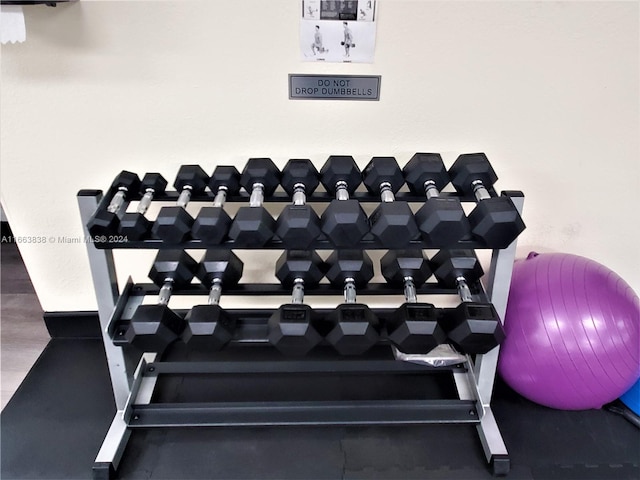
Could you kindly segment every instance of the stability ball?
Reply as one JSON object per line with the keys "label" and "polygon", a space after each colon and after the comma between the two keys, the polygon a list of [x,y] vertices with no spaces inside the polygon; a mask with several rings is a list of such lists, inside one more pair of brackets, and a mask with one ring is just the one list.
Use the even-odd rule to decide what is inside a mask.
{"label": "stability ball", "polygon": [[526,259],[515,261],[504,326],[506,337],[501,346],[498,367],[498,372],[508,385],[523,396],[536,403],[557,409],[578,410],[597,408],[616,399],[632,387],[640,376],[640,300],[628,284],[618,275],[595,261],[576,255],[557,253],[538,254],[532,251]]}

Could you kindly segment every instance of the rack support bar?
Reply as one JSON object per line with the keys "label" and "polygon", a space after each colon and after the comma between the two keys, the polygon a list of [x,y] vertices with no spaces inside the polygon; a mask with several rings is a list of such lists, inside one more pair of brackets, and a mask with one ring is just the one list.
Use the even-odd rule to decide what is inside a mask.
{"label": "rack support bar", "polygon": [[95,248],[86,225],[96,210],[102,198],[102,192],[94,190],[84,190],[79,192],[77,196],[83,230],[86,241],[87,250],[91,273],[96,296],[99,317],[106,356],[117,410],[124,408],[129,392],[129,382],[124,355],[121,347],[114,345],[107,330],[111,316],[114,310],[119,293],[113,255],[111,250],[102,250]]}
{"label": "rack support bar", "polygon": [[[493,304],[502,322],[506,314],[507,304],[511,281],[513,265],[515,260],[517,244],[517,238],[506,249],[500,250],[493,250],[487,282],[485,287],[489,301]],[[484,355],[477,355],[474,369],[474,373],[478,383],[478,387],[481,402],[488,407],[492,397],[499,353],[499,345]],[[520,215],[522,214],[524,202],[524,196],[518,195],[509,195]]]}

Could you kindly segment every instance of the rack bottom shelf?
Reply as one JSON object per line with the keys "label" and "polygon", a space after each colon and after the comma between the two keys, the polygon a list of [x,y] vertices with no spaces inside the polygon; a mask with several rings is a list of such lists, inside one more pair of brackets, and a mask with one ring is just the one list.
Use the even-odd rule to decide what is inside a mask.
{"label": "rack bottom shelf", "polygon": [[456,400],[401,400],[395,401],[305,402],[239,402],[208,404],[157,404],[133,406],[129,427],[193,427],[246,426],[285,426],[289,425],[316,426],[324,425],[345,426],[450,423],[479,423],[475,402]]}
{"label": "rack bottom shelf", "polygon": [[475,425],[489,465],[496,474],[503,475],[509,470],[509,459],[497,425],[490,408],[479,401],[472,371],[471,358],[462,364],[438,368],[393,360],[388,348],[376,348],[363,358],[346,358],[337,356],[332,352],[317,352],[309,358],[294,360],[284,358],[269,348],[259,347],[249,349],[239,347],[220,352],[219,360],[206,362],[184,350],[175,350],[162,361],[152,352],[142,355],[132,381],[130,398],[123,410],[118,411],[94,464],[94,478],[109,478],[116,470],[132,430],[155,428],[336,426],[345,427],[461,424]]}

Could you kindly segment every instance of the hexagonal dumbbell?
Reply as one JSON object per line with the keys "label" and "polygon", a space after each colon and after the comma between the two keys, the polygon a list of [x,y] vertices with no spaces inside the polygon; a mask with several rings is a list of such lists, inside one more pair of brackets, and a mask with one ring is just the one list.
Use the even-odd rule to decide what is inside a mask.
{"label": "hexagonal dumbbell", "polygon": [[165,242],[169,244],[178,244],[188,239],[190,235],[194,220],[186,210],[186,208],[193,194],[198,195],[204,193],[208,182],[209,178],[205,171],[198,165],[182,165],[179,170],[174,185],[176,189],[180,194],[175,206],[167,207],[162,207],[152,228],[152,233]]}
{"label": "hexagonal dumbbell", "polygon": [[136,310],[125,333],[125,338],[130,344],[143,351],[162,353],[166,347],[178,338],[185,326],[185,321],[167,306],[174,288],[182,288],[190,283],[198,265],[196,261],[185,252],[181,250],[159,250],[148,277],[160,288],[157,305],[140,305]]}
{"label": "hexagonal dumbbell", "polygon": [[287,248],[304,249],[317,239],[321,232],[320,227],[320,220],[314,209],[306,203],[306,195],[313,193],[319,183],[317,170],[309,159],[290,159],[284,168],[282,175],[281,184],[287,193],[292,196],[293,203],[285,207],[280,214],[276,223],[276,235],[280,238]]}
{"label": "hexagonal dumbbell", "polygon": [[419,231],[408,203],[403,201],[396,201],[394,196],[404,183],[404,178],[395,157],[373,157],[364,170],[364,183],[370,193],[379,193],[381,197],[381,202],[371,215],[369,219],[371,226],[371,233],[385,246],[389,248],[400,248],[408,245],[410,241],[418,237]]}
{"label": "hexagonal dumbbell", "polygon": [[218,350],[225,346],[231,339],[235,330],[235,322],[219,305],[223,287],[237,284],[242,276],[243,270],[243,262],[232,252],[228,250],[208,250],[197,267],[196,275],[203,285],[210,290],[207,305],[195,305],[187,314],[185,318],[187,323],[182,335],[182,339],[189,347],[201,350],[213,351]]}
{"label": "hexagonal dumbbell", "polygon": [[422,285],[432,275],[427,259],[421,250],[399,250],[389,251],[381,258],[381,267],[383,276],[390,285],[403,287],[406,302],[399,307],[385,324],[389,340],[402,352],[410,354],[427,354],[434,348],[446,341],[447,335],[438,322],[438,312],[434,305],[429,303],[418,303],[416,292],[416,287]]}
{"label": "hexagonal dumbbell", "polygon": [[417,195],[426,195],[426,201],[415,214],[415,219],[424,240],[432,247],[438,248],[449,247],[470,234],[470,227],[459,199],[454,197],[440,197],[440,190],[449,183],[449,177],[447,171],[440,155],[436,153],[416,153],[405,166],[403,170],[405,180],[411,192]]}
{"label": "hexagonal dumbbell", "polygon": [[331,155],[320,171],[322,183],[328,193],[335,196],[321,216],[321,230],[336,247],[352,247],[358,243],[369,230],[369,222],[359,202],[349,198],[360,184],[362,180],[361,173],[352,156]]}
{"label": "hexagonal dumbbell", "polygon": [[140,185],[140,193],[143,195],[137,207],[136,212],[129,213],[125,213],[120,223],[120,234],[126,236],[128,241],[137,241],[145,239],[148,235],[153,223],[146,218],[145,214],[149,207],[155,195],[164,193],[167,185],[167,182],[161,174],[157,173],[147,173],[143,178]]}
{"label": "hexagonal dumbbell", "polygon": [[215,195],[213,206],[202,207],[193,224],[191,233],[193,238],[201,240],[204,244],[219,245],[227,236],[228,229],[232,222],[230,217],[223,208],[228,194],[237,194],[240,186],[239,181],[240,175],[236,168],[232,166],[217,166],[209,180],[209,188]]}
{"label": "hexagonal dumbbell", "polygon": [[121,208],[125,205],[128,196],[133,192],[137,192],[140,184],[140,180],[137,174],[127,171],[122,171],[115,178],[110,188],[111,192],[116,191],[106,209],[101,209],[97,210],[87,223],[87,229],[92,237],[117,234],[119,227],[120,219],[123,214],[125,209]]}
{"label": "hexagonal dumbbell", "polygon": [[373,265],[371,259],[364,251],[356,250],[337,250],[332,253],[327,260],[329,267],[326,275],[332,284],[339,286],[343,286],[345,302],[337,307],[326,319],[332,326],[325,339],[340,353],[344,355],[355,355],[364,353],[378,342],[380,330],[380,323],[378,318],[367,305],[356,303],[356,288],[364,287],[373,277]]}
{"label": "hexagonal dumbbell", "polygon": [[323,339],[319,331],[319,320],[313,309],[304,303],[304,287],[315,287],[325,275],[326,265],[315,251],[290,250],[283,252],[276,263],[276,275],[284,287],[292,287],[292,302],[279,307],[270,318],[268,322],[268,341],[284,354],[300,356],[306,354]]}
{"label": "hexagonal dumbbell", "polygon": [[229,230],[229,237],[234,240],[238,247],[260,247],[265,245],[274,235],[276,223],[273,218],[262,205],[265,195],[272,195],[279,184],[281,175],[279,170],[270,158],[250,158],[246,164],[241,176],[240,183],[251,194],[249,207],[242,207],[238,210]]}
{"label": "hexagonal dumbbell", "polygon": [[505,248],[510,245],[525,228],[525,224],[511,199],[505,196],[497,197],[491,197],[488,191],[498,178],[489,161],[484,153],[461,154],[449,170],[451,182],[458,192],[466,194],[474,194],[477,200],[477,205],[468,217],[472,233],[492,248]]}
{"label": "hexagonal dumbbell", "polygon": [[440,250],[431,260],[433,267],[433,273],[442,285],[449,288],[457,288],[462,303],[453,310],[452,314],[444,326],[450,342],[463,353],[472,354],[481,354],[486,353],[501,343],[505,336],[501,321],[492,303],[474,302],[468,283],[479,280],[484,273],[479,261],[473,250],[455,250]]}

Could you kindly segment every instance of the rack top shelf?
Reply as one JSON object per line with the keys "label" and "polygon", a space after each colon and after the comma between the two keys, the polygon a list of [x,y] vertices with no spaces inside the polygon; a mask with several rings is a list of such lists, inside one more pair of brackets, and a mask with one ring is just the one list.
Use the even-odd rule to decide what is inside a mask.
{"label": "rack top shelf", "polygon": [[[179,244],[172,245],[155,238],[138,241],[129,241],[125,236],[114,235],[87,238],[88,242],[93,244],[95,248],[103,250],[116,249],[166,249],[170,248],[199,249],[215,248],[220,249],[248,249],[281,250],[287,249],[283,242],[276,238],[261,246],[244,245],[230,240],[214,245],[197,240],[188,240]],[[104,196],[102,190],[80,190],[76,196],[81,197],[95,197],[98,204],[96,210],[107,207],[114,192]],[[358,244],[352,245],[351,249],[372,250],[389,249],[369,232]],[[491,249],[479,239],[460,240],[456,245],[447,245],[447,248],[480,249]],[[307,247],[310,250],[332,250],[337,248],[322,235],[317,240]],[[308,203],[327,203],[335,198],[324,192],[317,192],[307,198]],[[380,198],[365,192],[357,192],[350,197],[363,203],[380,202]],[[285,192],[277,192],[265,200],[266,203],[288,203],[292,200]],[[432,249],[440,248],[421,239],[411,240],[405,248]],[[396,200],[421,203],[425,201],[425,197],[419,197],[407,192],[401,192],[396,195]],[[176,191],[170,191],[154,197],[154,201],[163,202],[175,202],[179,195]],[[229,196],[226,203],[248,203],[249,194],[242,193]],[[189,203],[206,202],[213,202],[214,194],[206,193],[202,195],[194,195]],[[472,203],[475,199],[444,191],[441,196],[450,198],[456,197]],[[501,195],[513,198],[525,196],[521,191],[502,191]],[[142,197],[136,193],[129,201],[134,202]],[[491,190],[492,195],[496,195],[496,191]]]}
{"label": "rack top shelf", "polygon": [[[335,199],[335,196],[323,191],[317,191],[306,197],[306,203],[327,203]],[[349,197],[363,203],[377,203],[381,201],[380,195],[376,195],[363,191],[357,191]],[[416,195],[405,191],[401,191],[394,195],[396,200],[422,204],[427,198],[423,195]],[[286,192],[276,191],[273,195],[265,196],[264,203],[291,203],[292,199]],[[153,202],[176,202],[180,194],[176,191],[166,191],[161,194],[154,195]],[[237,194],[228,194],[225,203],[248,203],[250,194],[242,190]],[[197,203],[201,202],[210,203],[214,201],[215,194],[208,191],[203,194],[195,194],[191,196],[190,203]],[[463,195],[453,192],[441,192],[440,196],[444,198],[458,198],[463,202],[476,202],[475,196]],[[102,190],[83,189],[78,192],[77,196],[95,196],[103,194]],[[501,191],[502,196],[517,197],[525,196],[522,191]],[[98,208],[109,203],[115,192],[107,191]],[[136,192],[128,195],[127,201],[134,202],[139,201],[142,197],[141,193]],[[498,192],[490,188],[489,193],[493,196],[498,196]]]}

